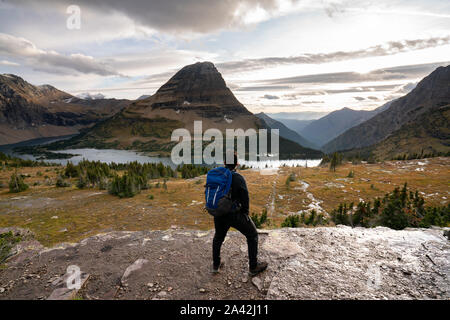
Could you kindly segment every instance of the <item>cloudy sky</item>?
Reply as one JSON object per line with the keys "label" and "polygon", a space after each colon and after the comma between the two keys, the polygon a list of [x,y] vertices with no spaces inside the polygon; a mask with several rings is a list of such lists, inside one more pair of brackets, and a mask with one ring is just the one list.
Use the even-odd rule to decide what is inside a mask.
{"label": "cloudy sky", "polygon": [[[61,1],[0,0],[0,73],[14,73],[34,84],[49,84],[73,94],[100,92],[108,97],[127,98],[134,99],[143,94],[152,94],[182,66],[200,61],[211,61],[215,64],[238,99],[253,112],[277,112],[330,111],[346,107],[357,109],[372,109],[413,89],[416,83],[439,66],[450,64],[450,1],[446,0],[242,0],[79,0]],[[76,29],[77,17],[70,4],[80,9],[80,28]]]}

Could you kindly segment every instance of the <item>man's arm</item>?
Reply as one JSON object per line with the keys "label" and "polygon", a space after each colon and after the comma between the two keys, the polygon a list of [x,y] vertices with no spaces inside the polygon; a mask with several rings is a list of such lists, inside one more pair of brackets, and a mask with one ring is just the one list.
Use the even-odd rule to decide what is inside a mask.
{"label": "man's arm", "polygon": [[241,175],[238,175],[237,184],[237,188],[239,197],[239,201],[241,205],[241,212],[247,215],[249,214],[249,196],[248,191],[245,180]]}

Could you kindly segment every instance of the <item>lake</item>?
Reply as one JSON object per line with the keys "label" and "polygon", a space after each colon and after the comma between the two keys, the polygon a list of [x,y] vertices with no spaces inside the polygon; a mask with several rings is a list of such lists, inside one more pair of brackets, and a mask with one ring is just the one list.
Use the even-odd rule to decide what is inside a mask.
{"label": "lake", "polygon": [[[115,162],[116,163],[124,163],[136,161],[140,163],[157,163],[161,162],[166,165],[175,166],[169,157],[157,157],[145,155],[144,153],[127,150],[103,149],[84,148],[82,149],[71,149],[56,151],[51,151],[57,153],[73,154],[77,155],[69,159],[48,159],[43,161],[52,163],[65,165],[69,161],[77,165],[83,159],[91,161],[99,161],[107,163]],[[284,166],[293,167],[302,166],[315,167],[319,165],[321,161],[320,159],[311,160],[299,159],[294,160],[272,160],[256,162],[254,161],[241,161],[240,164],[249,167],[257,169],[263,169],[268,168],[275,169]],[[42,145],[48,144],[57,141],[71,138],[73,135],[70,136],[35,139],[14,144],[0,146],[0,151],[13,156],[24,159],[37,160],[33,155],[27,154],[21,154],[14,152],[14,148],[18,147]]]}

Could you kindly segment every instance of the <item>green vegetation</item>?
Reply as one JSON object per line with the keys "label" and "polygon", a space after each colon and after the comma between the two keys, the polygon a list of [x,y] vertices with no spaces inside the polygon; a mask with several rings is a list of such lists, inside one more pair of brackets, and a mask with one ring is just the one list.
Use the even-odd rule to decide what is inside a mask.
{"label": "green vegetation", "polygon": [[251,218],[255,225],[258,229],[261,228],[264,223],[268,222],[267,215],[267,210],[265,207],[260,215],[253,213],[252,212]]}
{"label": "green vegetation", "polygon": [[397,187],[393,192],[387,194],[381,199],[377,198],[368,202],[360,201],[355,209],[353,204],[340,204],[338,208],[331,213],[332,219],[335,224],[341,224],[353,226],[371,227],[378,226],[385,226],[393,229],[400,230],[409,227],[429,227],[433,225],[444,227],[449,225],[450,221],[450,205],[439,207],[425,207],[425,202],[424,198],[420,196],[418,191],[412,192],[407,190],[406,182],[401,190]]}
{"label": "green vegetation", "polygon": [[418,153],[412,153],[410,154],[406,153],[393,157],[392,160],[410,160],[421,159],[437,157],[443,156],[446,157],[450,156],[450,152],[440,152],[434,151],[427,153],[426,154],[422,148],[422,152],[420,154]]}
{"label": "green vegetation", "polygon": [[289,215],[284,221],[281,225],[282,228],[294,228],[299,227],[300,223],[300,216],[298,215]]}
{"label": "green vegetation", "polygon": [[330,159],[330,171],[336,172],[336,167],[342,164],[342,155],[336,152],[334,153],[333,153]]}
{"label": "green vegetation", "polygon": [[1,264],[6,261],[6,260],[10,255],[11,250],[15,244],[21,241],[21,237],[19,236],[15,236],[10,230],[9,232],[0,234],[0,264]]}
{"label": "green vegetation", "polygon": [[146,182],[139,176],[130,173],[126,173],[120,177],[117,174],[113,179],[108,193],[121,197],[119,198],[132,197],[139,193],[145,186]]}
{"label": "green vegetation", "polygon": [[[161,163],[144,163],[132,162],[124,164],[111,163],[109,164],[98,161],[92,161],[82,160],[79,164],[75,165],[69,162],[58,179],[57,186],[66,186],[64,178],[77,178],[77,187],[81,189],[88,188],[98,188],[101,190],[109,190],[110,194],[116,195],[120,197],[132,197],[137,194],[142,190],[152,188],[148,180],[163,178],[162,188],[167,191],[167,182],[169,178],[177,178],[181,172],[181,177],[185,179],[196,177],[207,173],[208,168],[203,166],[187,165],[178,166],[176,170],[169,166]],[[154,187],[160,188],[160,182],[158,181]],[[123,172],[122,176],[119,172]]]}
{"label": "green vegetation", "polygon": [[37,158],[38,160],[49,159],[69,159],[75,156],[77,156],[76,154],[64,153],[60,153],[48,151],[45,146],[25,146],[23,147],[18,147],[14,148],[14,151],[21,154],[30,154]]}
{"label": "green vegetation", "polygon": [[205,166],[201,166],[189,164],[185,164],[177,167],[177,171],[181,172],[181,175],[183,179],[188,179],[196,177],[205,174],[211,169]]}
{"label": "green vegetation", "polygon": [[17,172],[14,172],[11,176],[9,183],[9,189],[10,193],[18,193],[26,190],[30,187],[24,182],[23,176],[18,174]]}
{"label": "green vegetation", "polygon": [[14,157],[12,157],[1,152],[0,153],[0,167],[5,168],[10,168],[31,167],[40,167],[57,166],[57,164],[52,164],[45,162],[42,161],[26,160]]}
{"label": "green vegetation", "polygon": [[291,173],[287,178],[285,184],[288,189],[289,189],[290,185],[290,183],[295,181],[296,180],[296,176],[295,173]]}
{"label": "green vegetation", "polygon": [[304,226],[310,226],[325,225],[329,222],[328,221],[321,213],[319,214],[313,209],[307,216],[305,212],[303,212],[299,215],[291,215],[286,218],[281,225],[282,228],[287,227],[295,228],[303,225]]}
{"label": "green vegetation", "polygon": [[69,187],[72,185],[67,181],[66,181],[62,175],[58,175],[56,183],[56,187]]}

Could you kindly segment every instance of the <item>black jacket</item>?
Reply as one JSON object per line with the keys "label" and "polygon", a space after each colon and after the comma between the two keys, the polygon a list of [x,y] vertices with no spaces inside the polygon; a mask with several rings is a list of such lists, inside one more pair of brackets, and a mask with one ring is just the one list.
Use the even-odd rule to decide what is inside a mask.
{"label": "black jacket", "polygon": [[240,203],[241,207],[241,213],[243,213],[247,215],[249,214],[249,196],[248,191],[244,177],[238,173],[233,171],[232,173],[231,196],[232,200],[237,202]]}

